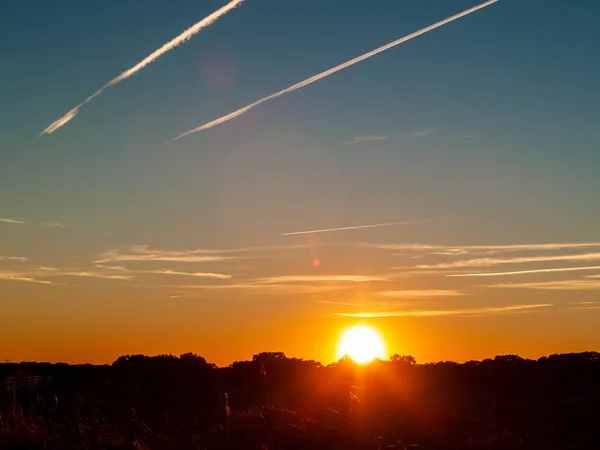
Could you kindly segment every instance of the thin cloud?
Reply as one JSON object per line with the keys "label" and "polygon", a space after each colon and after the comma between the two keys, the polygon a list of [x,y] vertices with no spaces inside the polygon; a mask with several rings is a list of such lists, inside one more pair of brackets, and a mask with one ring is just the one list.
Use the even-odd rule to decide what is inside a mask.
{"label": "thin cloud", "polygon": [[221,290],[250,290],[254,292],[260,292],[261,294],[285,292],[287,294],[306,294],[331,292],[344,290],[344,287],[337,285],[321,285],[285,283],[281,284],[264,284],[253,282],[241,282],[243,283],[212,285],[182,285],[177,287],[184,289],[194,289],[218,291]]}
{"label": "thin cloud", "polygon": [[123,261],[153,261],[176,262],[198,263],[203,262],[212,262],[236,259],[231,257],[213,256],[174,256],[152,255],[118,255],[111,259],[102,259],[94,261],[96,263],[101,263]]}
{"label": "thin cloud", "polygon": [[245,0],[233,0],[227,4],[195,24],[176,37],[159,48],[135,65],[107,83],[101,88],[63,116],[55,121],[42,131],[39,136],[52,133],[73,119],[78,113],[80,108],[102,93],[106,89],[119,83],[132,76],[167,52],[178,46],[191,38],[200,31],[213,23],[228,12],[241,4]]}
{"label": "thin cloud", "polygon": [[[147,245],[139,245],[129,246],[122,248],[115,248],[107,250],[101,254],[100,258],[94,261],[95,264],[104,264],[130,261],[134,262],[155,261],[180,262],[213,262],[254,258],[257,256],[242,256],[242,254],[249,253],[264,253],[306,249],[311,246],[308,244],[294,244],[292,245],[266,246],[255,246],[227,249],[204,249],[172,250],[154,249]],[[322,246],[337,246],[341,244],[331,243],[319,244]]]}
{"label": "thin cloud", "polygon": [[89,231],[94,233],[101,234],[107,236],[112,236],[112,234],[103,230],[92,228],[85,228],[86,231]]}
{"label": "thin cloud", "polygon": [[[600,279],[600,275],[588,275],[590,276],[586,276],[586,278],[595,279]],[[599,269],[600,269],[600,266],[596,267]]]}
{"label": "thin cloud", "polygon": [[185,276],[199,278],[226,279],[230,279],[233,277],[230,275],[217,273],[195,272],[184,272],[171,270],[167,269],[163,270],[132,270],[122,266],[109,266],[99,265],[96,267],[103,269],[133,274],[147,274],[166,275]]}
{"label": "thin cloud", "polygon": [[380,281],[386,280],[383,278],[375,276],[353,275],[294,275],[292,276],[283,276],[259,278],[256,282],[263,283],[271,283],[275,284],[280,283],[295,283],[318,282],[330,282],[353,283]]}
{"label": "thin cloud", "polygon": [[[600,266],[586,266],[582,267],[553,268],[541,269],[537,269],[517,271],[505,272],[470,273],[454,274],[446,275],[449,277],[482,277],[505,276],[522,275],[544,273],[567,272],[578,271],[599,270]],[[591,279],[595,276],[590,276]]]}
{"label": "thin cloud", "polygon": [[596,301],[585,301],[583,302],[575,302],[571,304],[576,305],[578,305],[570,308],[572,310],[580,310],[584,311],[589,310],[600,310],[600,302]]}
{"label": "thin cloud", "polygon": [[420,137],[424,137],[432,134],[436,131],[434,129],[430,128],[422,130],[413,132],[408,134],[408,136],[413,137],[419,138]]}
{"label": "thin cloud", "polygon": [[[0,273],[0,276],[4,276],[14,280],[15,277],[22,278],[27,278],[27,280],[34,280],[39,281],[38,277],[46,278],[75,277],[80,277],[106,279],[125,280],[130,280],[134,278],[133,276],[129,275],[109,273],[92,270],[84,270],[69,268],[65,269],[61,269],[50,267],[40,267],[36,269],[30,269],[20,270],[17,272]],[[43,284],[57,284],[45,280]]]}
{"label": "thin cloud", "polygon": [[358,57],[320,73],[280,91],[252,103],[229,114],[207,123],[177,136],[168,142],[180,139],[188,135],[220,125],[241,115],[261,104],[272,99],[282,96],[306,86],[355,64],[412,39],[481,9],[491,5],[500,0],[491,0],[424,28],[418,31],[392,42],[366,53]]}
{"label": "thin cloud", "polygon": [[151,274],[168,275],[184,276],[200,278],[225,279],[231,279],[232,277],[231,275],[216,273],[199,272],[193,273],[176,271],[168,270],[159,270],[155,271],[143,271],[143,273]]}
{"label": "thin cloud", "polygon": [[592,280],[563,280],[561,281],[538,282],[528,283],[503,283],[481,286],[482,287],[490,288],[513,289],[524,289],[543,290],[566,291],[591,290],[600,290],[600,281]]}
{"label": "thin cloud", "polygon": [[62,285],[59,283],[55,283],[50,281],[44,280],[40,280],[18,273],[0,273],[0,281],[10,281],[25,282],[38,284],[51,285]]}
{"label": "thin cloud", "polygon": [[315,303],[326,304],[328,304],[340,306],[360,306],[360,304],[359,303],[349,302],[335,301],[319,300],[315,300]]}
{"label": "thin cloud", "polygon": [[0,223],[15,224],[25,224],[25,221],[18,220],[6,218],[0,218]]}
{"label": "thin cloud", "polygon": [[177,262],[197,263],[202,262],[213,262],[234,259],[236,257],[227,257],[213,254],[209,251],[199,250],[191,250],[175,251],[152,249],[146,246],[133,246],[128,248],[129,253],[122,253],[117,249],[112,249],[103,253],[101,258],[93,262],[96,264],[100,264],[129,261],[138,261],[143,262],[154,261]]}
{"label": "thin cloud", "polygon": [[344,144],[351,145],[368,142],[374,141],[387,140],[388,138],[387,136],[381,135],[362,135],[364,136],[359,136],[353,137],[351,141],[344,142]]}
{"label": "thin cloud", "polygon": [[282,236],[300,235],[342,231],[362,229],[371,228],[378,228],[383,227],[404,225],[431,222],[426,220],[422,221],[395,222],[366,225],[344,227],[325,229],[302,231],[291,232],[283,233]]}
{"label": "thin cloud", "polygon": [[442,263],[430,265],[422,265],[416,267],[420,269],[445,269],[469,267],[483,267],[495,265],[510,264],[518,264],[540,262],[567,261],[593,261],[600,260],[600,253],[589,253],[585,254],[565,255],[526,257],[504,258],[483,258],[467,260],[462,260],[449,263]]}
{"label": "thin cloud", "polygon": [[337,313],[338,316],[361,318],[394,317],[431,317],[452,316],[473,317],[504,314],[528,312],[534,311],[553,306],[553,304],[523,304],[501,307],[494,307],[470,309],[442,310],[400,310],[383,312],[363,313]]}
{"label": "thin cloud", "polygon": [[464,293],[454,290],[395,290],[393,291],[386,291],[376,292],[375,294],[387,297],[399,298],[412,299],[435,298],[440,297],[453,297],[466,295]]}
{"label": "thin cloud", "polygon": [[29,261],[29,259],[28,257],[16,256],[6,256],[0,255],[0,261],[13,261],[23,263],[25,263]]}
{"label": "thin cloud", "polygon": [[428,252],[432,254],[446,255],[450,256],[476,252],[487,253],[491,254],[495,253],[512,252],[537,251],[554,251],[581,248],[587,248],[600,247],[600,242],[584,242],[580,243],[555,243],[533,244],[484,245],[460,245],[456,246],[442,245],[435,245],[415,243],[401,244],[376,244],[375,247],[380,249],[404,251],[417,251]]}
{"label": "thin cloud", "polygon": [[58,272],[50,273],[46,276],[71,277],[97,278],[100,279],[125,280],[130,280],[135,278],[134,276],[124,275],[115,275],[92,271],[60,271]]}
{"label": "thin cloud", "polygon": [[46,227],[57,228],[67,228],[65,225],[59,222],[53,221],[49,222],[47,222],[42,224],[42,226]]}
{"label": "thin cloud", "polygon": [[455,136],[456,138],[461,139],[474,139],[482,137],[484,135],[477,133],[456,133]]}

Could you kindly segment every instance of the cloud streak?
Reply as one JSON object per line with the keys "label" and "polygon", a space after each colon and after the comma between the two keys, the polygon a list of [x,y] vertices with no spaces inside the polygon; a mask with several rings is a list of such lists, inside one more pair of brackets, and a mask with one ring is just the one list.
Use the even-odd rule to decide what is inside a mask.
{"label": "cloud streak", "polygon": [[0,261],[13,261],[23,263],[25,263],[29,261],[29,259],[28,257],[16,256],[6,256],[0,255]]}
{"label": "cloud streak", "polygon": [[91,232],[104,235],[105,236],[112,236],[112,234],[103,230],[92,228],[85,228],[85,230]]}
{"label": "cloud streak", "polygon": [[404,37],[382,46],[353,59],[320,73],[280,91],[263,98],[252,103],[231,113],[193,129],[183,133],[168,141],[169,142],[177,140],[194,133],[214,127],[233,119],[270,100],[287,94],[311,84],[317,81],[387,50],[410,40],[444,25],[498,2],[500,0],[491,0],[474,7],[415,32]]}
{"label": "cloud streak", "polygon": [[599,270],[600,266],[585,266],[581,267],[554,268],[540,269],[535,269],[518,271],[504,272],[471,273],[463,274],[452,274],[446,276],[450,277],[484,277],[505,276],[522,275],[544,273],[554,273],[567,272],[578,271]]}
{"label": "cloud streak", "polygon": [[381,135],[364,135],[362,136],[357,136],[353,137],[351,141],[344,142],[344,144],[351,145],[368,142],[374,141],[387,140],[388,138],[387,136]]}
{"label": "cloud streak", "polygon": [[98,265],[97,268],[132,274],[145,274],[166,275],[185,276],[197,278],[227,279],[231,279],[233,276],[226,274],[215,273],[199,272],[188,272],[174,271],[169,269],[161,270],[130,270],[125,267],[121,266],[110,266]]}
{"label": "cloud streak", "polygon": [[330,232],[344,231],[361,229],[374,228],[386,227],[393,226],[405,225],[430,222],[431,221],[424,220],[422,221],[417,221],[395,222],[375,224],[354,226],[325,229],[304,231],[300,231],[283,233],[282,236],[302,235],[307,234],[312,234]]}
{"label": "cloud streak", "polygon": [[434,133],[435,131],[434,129],[430,128],[422,130],[413,132],[408,134],[408,136],[413,137],[419,138],[420,137],[425,137]]}
{"label": "cloud streak", "polygon": [[47,276],[66,277],[73,277],[96,278],[100,279],[123,280],[131,280],[135,278],[134,276],[122,275],[116,275],[108,274],[100,272],[92,271],[87,271],[63,271],[51,272],[45,275]]}
{"label": "cloud streak", "polygon": [[191,27],[156,50],[132,67],[128,69],[104,85],[104,86],[68,112],[63,116],[55,121],[42,131],[39,135],[51,134],[72,120],[79,112],[80,108],[102,93],[104,90],[121,82],[132,76],[156,60],[165,53],[169,51],[190,39],[196,34],[213,23],[228,12],[241,4],[245,0],[233,0],[195,24]]}
{"label": "cloud streak", "polygon": [[0,218],[0,223],[15,224],[25,224],[25,221],[17,220],[6,218]]}
{"label": "cloud streak", "polygon": [[55,283],[50,281],[44,280],[39,280],[25,275],[21,273],[0,273],[0,281],[10,281],[25,282],[38,284],[51,285],[63,285],[60,283]]}
{"label": "cloud streak", "polygon": [[461,139],[474,139],[482,137],[483,135],[479,133],[456,133],[455,136],[456,138]]}
{"label": "cloud streak", "polygon": [[[233,259],[241,259],[240,254],[249,253],[263,253],[283,251],[299,250],[308,248],[309,244],[294,244],[290,245],[256,246],[238,248],[224,249],[202,249],[172,250],[154,249],[147,245],[136,245],[110,249],[101,254],[101,259],[94,261],[97,264],[102,264],[114,262],[131,261],[172,261],[195,262],[202,262],[221,261]],[[331,246],[335,244],[320,244]]]}
{"label": "cloud streak", "polygon": [[448,316],[471,317],[476,317],[489,315],[510,314],[527,312],[531,312],[553,306],[553,304],[523,304],[521,305],[516,305],[500,307],[495,307],[468,309],[444,310],[400,310],[383,312],[349,313],[337,313],[338,316],[361,318],[410,317],[437,317]]}
{"label": "cloud streak", "polygon": [[56,228],[67,228],[65,225],[59,222],[53,221],[49,222],[48,222],[41,224],[45,227]]}
{"label": "cloud streak", "polygon": [[206,290],[216,291],[239,290],[248,290],[254,292],[260,292],[261,295],[268,293],[279,293],[283,291],[287,294],[301,294],[324,293],[344,290],[346,288],[339,285],[318,285],[287,283],[279,284],[263,284],[255,282],[242,282],[242,283],[215,285],[182,285],[177,287],[181,289]]}
{"label": "cloud streak", "polygon": [[386,279],[375,276],[351,275],[292,275],[290,276],[282,276],[259,278],[256,282],[263,283],[295,283],[318,282],[329,282],[352,283],[379,281],[383,281]]}
{"label": "cloud streak", "polygon": [[478,253],[487,253],[491,254],[495,253],[514,252],[537,251],[554,251],[571,249],[600,247],[600,242],[582,242],[580,243],[555,243],[533,244],[484,245],[461,245],[457,246],[441,245],[435,245],[415,243],[401,244],[377,244],[376,247],[382,249],[404,251],[419,251],[428,252],[432,254],[445,255],[451,256],[465,254],[473,252]]}
{"label": "cloud streak", "polygon": [[212,262],[236,259],[236,257],[222,256],[214,253],[209,250],[189,250],[175,251],[152,249],[146,246],[133,246],[128,248],[129,253],[122,253],[117,249],[112,249],[103,253],[101,258],[95,261],[94,264],[101,264],[118,262],[133,261],[145,262],[154,261],[177,262],[195,263],[204,262]]}
{"label": "cloud streak", "polygon": [[595,261],[600,260],[600,253],[586,253],[584,254],[561,255],[545,256],[519,257],[511,258],[484,258],[456,261],[448,263],[442,263],[430,265],[422,265],[416,267],[420,269],[447,269],[469,267],[481,267],[506,264],[518,264],[540,262],[569,261]]}
{"label": "cloud streak", "polygon": [[462,296],[466,294],[455,290],[396,290],[394,291],[386,291],[376,292],[375,294],[387,297],[410,299],[425,299],[430,298],[449,297]]}
{"label": "cloud streak", "polygon": [[600,290],[600,280],[563,280],[559,281],[538,282],[526,283],[504,283],[481,286],[482,287],[490,288],[513,289],[527,289],[542,290],[565,291],[592,290]]}

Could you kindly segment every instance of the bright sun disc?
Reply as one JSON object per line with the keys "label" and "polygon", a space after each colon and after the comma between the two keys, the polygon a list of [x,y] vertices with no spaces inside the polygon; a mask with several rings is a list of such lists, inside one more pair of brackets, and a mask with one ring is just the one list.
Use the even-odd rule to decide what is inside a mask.
{"label": "bright sun disc", "polygon": [[380,333],[375,328],[365,325],[355,325],[344,330],[338,343],[337,350],[337,360],[346,355],[356,362],[362,364],[367,363],[376,359],[385,359],[386,349],[385,343]]}

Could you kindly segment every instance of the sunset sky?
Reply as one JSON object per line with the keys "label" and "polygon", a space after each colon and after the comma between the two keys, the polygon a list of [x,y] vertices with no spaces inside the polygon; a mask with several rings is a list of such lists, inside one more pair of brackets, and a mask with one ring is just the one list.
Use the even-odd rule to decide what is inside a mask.
{"label": "sunset sky", "polygon": [[388,43],[477,5],[477,0],[250,0],[242,1],[144,66],[135,66],[156,50],[228,3],[224,0],[133,1],[101,2],[23,0],[0,6],[0,359],[108,363],[121,355],[195,352],[222,366],[267,350],[328,363],[334,361],[336,340],[344,327],[360,322],[375,326],[384,335],[389,353],[412,354],[418,362],[479,359],[509,352],[532,358],[552,353],[600,349],[600,116],[599,1],[502,0],[287,94],[265,101],[241,116],[172,141],[176,137]]}

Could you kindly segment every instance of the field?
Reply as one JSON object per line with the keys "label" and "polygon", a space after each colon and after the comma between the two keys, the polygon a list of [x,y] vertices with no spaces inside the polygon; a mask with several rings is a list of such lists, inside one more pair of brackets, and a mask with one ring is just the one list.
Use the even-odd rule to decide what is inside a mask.
{"label": "field", "polygon": [[373,449],[394,448],[451,449],[598,449],[600,439],[600,353],[587,353],[554,355],[534,361],[511,355],[461,364],[446,362],[421,365],[409,357],[394,356],[390,361],[378,361],[362,366],[345,359],[329,366],[288,357],[280,353],[260,353],[250,361],[241,361],[224,368],[218,368],[197,355],[123,356],[109,366],[26,363],[0,365],[0,378],[4,384],[0,407],[0,449]]}

